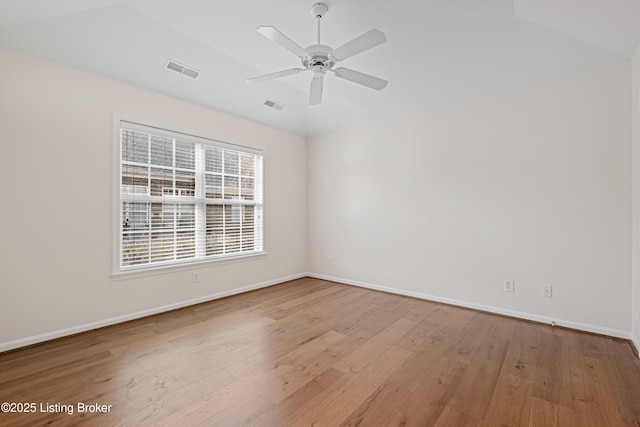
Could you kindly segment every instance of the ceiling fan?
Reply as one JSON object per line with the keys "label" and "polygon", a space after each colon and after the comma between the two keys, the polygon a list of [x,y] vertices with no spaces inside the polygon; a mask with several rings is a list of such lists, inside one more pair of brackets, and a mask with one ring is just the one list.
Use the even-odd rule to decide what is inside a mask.
{"label": "ceiling fan", "polygon": [[311,7],[311,12],[317,21],[317,43],[304,49],[274,27],[270,26],[261,26],[256,30],[261,34],[299,57],[304,68],[294,68],[267,74],[248,79],[246,83],[258,83],[306,71],[313,71],[313,76],[310,87],[309,100],[310,105],[321,104],[324,76],[327,71],[333,72],[336,76],[379,91],[387,86],[387,81],[373,76],[343,67],[333,68],[336,63],[386,42],[384,33],[376,29],[371,30],[335,49],[325,45],[320,44],[320,20],[328,12],[328,6],[323,3],[316,3]]}

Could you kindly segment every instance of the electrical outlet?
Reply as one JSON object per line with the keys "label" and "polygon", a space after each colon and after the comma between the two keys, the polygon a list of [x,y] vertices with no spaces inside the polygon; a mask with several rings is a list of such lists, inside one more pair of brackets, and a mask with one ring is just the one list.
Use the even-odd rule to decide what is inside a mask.
{"label": "electrical outlet", "polygon": [[515,281],[513,280],[504,280],[504,292],[515,292]]}
{"label": "electrical outlet", "polygon": [[329,256],[328,258],[328,262],[330,266],[333,265],[333,256]]}
{"label": "electrical outlet", "polygon": [[551,298],[552,296],[552,285],[542,285],[542,296],[545,297]]}
{"label": "electrical outlet", "polygon": [[192,283],[198,283],[200,280],[199,272],[195,271],[193,272],[192,273]]}

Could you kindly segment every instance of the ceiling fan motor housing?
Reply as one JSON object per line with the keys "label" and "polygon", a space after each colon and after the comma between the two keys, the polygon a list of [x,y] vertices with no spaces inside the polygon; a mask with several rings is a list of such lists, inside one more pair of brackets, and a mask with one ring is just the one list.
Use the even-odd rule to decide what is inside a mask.
{"label": "ceiling fan motor housing", "polygon": [[311,69],[319,66],[326,70],[326,69],[330,69],[335,65],[335,60],[329,55],[332,50],[329,46],[323,45],[313,45],[306,48],[305,50],[308,54],[308,57],[302,59],[302,65],[306,68]]}

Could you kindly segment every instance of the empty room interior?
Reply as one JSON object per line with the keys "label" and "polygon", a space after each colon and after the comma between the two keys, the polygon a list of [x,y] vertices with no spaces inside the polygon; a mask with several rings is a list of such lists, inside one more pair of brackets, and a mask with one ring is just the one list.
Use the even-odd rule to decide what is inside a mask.
{"label": "empty room interior", "polygon": [[640,426],[640,0],[402,0],[398,1],[332,0],[242,0],[8,0],[0,2],[0,285],[0,425],[443,426]]}

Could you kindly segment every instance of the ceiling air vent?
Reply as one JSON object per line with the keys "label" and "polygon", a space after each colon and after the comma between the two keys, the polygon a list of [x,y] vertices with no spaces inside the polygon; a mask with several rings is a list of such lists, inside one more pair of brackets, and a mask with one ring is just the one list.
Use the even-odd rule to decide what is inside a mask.
{"label": "ceiling air vent", "polygon": [[269,99],[267,99],[263,104],[267,106],[273,108],[277,110],[282,110],[285,106],[285,105]]}
{"label": "ceiling air vent", "polygon": [[194,79],[198,77],[201,72],[197,70],[169,59],[167,62],[166,67],[168,69],[185,75],[194,78]]}

